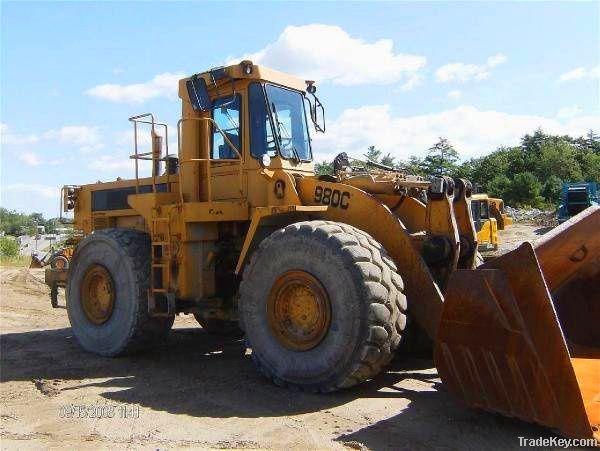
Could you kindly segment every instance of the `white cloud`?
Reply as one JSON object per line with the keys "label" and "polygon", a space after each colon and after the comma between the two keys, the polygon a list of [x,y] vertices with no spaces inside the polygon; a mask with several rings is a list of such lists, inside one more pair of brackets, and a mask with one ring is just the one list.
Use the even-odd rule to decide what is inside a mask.
{"label": "white cloud", "polygon": [[[11,133],[7,124],[0,123],[1,141],[3,145],[13,146],[34,145],[46,142],[52,142],[67,146],[74,146],[85,152],[96,150],[103,147],[103,141],[98,127],[93,127],[74,125],[64,126],[59,129],[55,129],[49,130],[40,134],[25,134],[21,135]],[[33,161],[29,156],[29,161]]]}
{"label": "white cloud", "polygon": [[99,149],[103,147],[102,138],[98,127],[78,126],[64,126],[62,128],[45,132],[42,136],[45,139],[55,141],[64,145],[72,145],[80,148],[82,151],[87,152]]}
{"label": "white cloud", "polygon": [[564,107],[558,110],[556,114],[556,117],[560,119],[568,119],[572,118],[576,116],[581,112],[581,108],[577,105],[571,105],[573,106]]}
{"label": "white cloud", "polygon": [[447,97],[453,100],[457,100],[461,98],[462,96],[462,92],[459,90],[452,90],[447,93]]}
{"label": "white cloud", "polygon": [[23,135],[11,133],[7,124],[3,123],[0,123],[0,140],[2,144],[7,145],[28,145],[35,144],[39,141],[39,137],[34,134]]}
{"label": "white cloud", "polygon": [[436,80],[439,82],[448,82],[455,81],[463,83],[473,80],[480,81],[489,78],[491,75],[491,69],[496,67],[506,62],[508,59],[504,54],[496,54],[488,58],[485,64],[481,65],[460,63],[460,62],[447,64],[437,69],[436,74]]}
{"label": "white cloud", "polygon": [[25,165],[30,166],[36,166],[40,165],[41,161],[39,157],[36,153],[30,151],[26,151],[21,153],[20,152],[19,158]]}
{"label": "white cloud", "polygon": [[152,80],[142,83],[126,85],[114,84],[106,84],[98,85],[87,90],[85,93],[91,96],[117,103],[142,103],[153,98],[162,97],[173,99],[177,98],[178,81],[185,76],[180,73],[172,73],[166,72],[155,76]]}
{"label": "white cloud", "polygon": [[394,52],[394,41],[387,39],[370,42],[351,36],[344,30],[337,26],[318,24],[310,24],[302,26],[287,26],[276,40],[259,51],[236,58],[229,59],[228,65],[245,59],[305,78],[320,81],[327,81],[346,86],[371,83],[376,84],[387,84],[401,81],[408,77],[408,88],[419,80],[409,78],[425,65],[427,59],[422,56]]}
{"label": "white cloud", "polygon": [[490,56],[487,60],[487,66],[491,68],[497,67],[499,65],[504,63],[509,59],[503,54],[495,54],[497,55]]}
{"label": "white cloud", "polygon": [[561,75],[558,80],[560,82],[581,80],[586,79],[591,80],[596,79],[600,79],[600,65],[593,67],[589,68],[583,67],[578,67],[567,72]]}
{"label": "white cloud", "polygon": [[28,194],[31,195],[41,196],[45,198],[52,199],[59,199],[60,188],[55,186],[51,186],[38,184],[30,184],[18,183],[14,184],[3,185],[1,188],[3,193],[14,193],[26,195]]}
{"label": "white cloud", "polygon": [[131,170],[134,166],[134,160],[129,159],[129,155],[119,157],[111,155],[102,155],[97,158],[93,159],[88,166],[89,168],[94,170],[106,172],[110,172],[118,170]]}
{"label": "white cloud", "polygon": [[[135,173],[135,164],[134,160],[129,158],[130,153],[124,152],[117,155],[102,155],[90,161],[88,165],[89,169],[106,173],[110,173],[112,175],[127,178],[133,177]],[[139,160],[139,165],[140,177],[151,176],[151,165],[150,161],[144,160]]]}
{"label": "white cloud", "polygon": [[413,73],[408,76],[408,80],[403,84],[401,86],[401,91],[408,91],[421,84],[423,77],[417,73]]}
{"label": "white cloud", "polygon": [[600,116],[583,116],[564,121],[557,118],[539,116],[515,115],[494,111],[482,111],[472,106],[462,106],[449,110],[436,113],[405,117],[393,116],[389,105],[376,105],[345,110],[338,118],[328,123],[326,135],[316,135],[314,141],[316,160],[331,159],[339,152],[345,152],[356,157],[362,155],[369,145],[374,145],[384,152],[403,159],[411,155],[423,156],[428,148],[441,136],[448,138],[464,158],[486,154],[502,145],[517,145],[522,134],[540,127],[550,133],[578,136],[584,135],[588,129],[600,123]]}

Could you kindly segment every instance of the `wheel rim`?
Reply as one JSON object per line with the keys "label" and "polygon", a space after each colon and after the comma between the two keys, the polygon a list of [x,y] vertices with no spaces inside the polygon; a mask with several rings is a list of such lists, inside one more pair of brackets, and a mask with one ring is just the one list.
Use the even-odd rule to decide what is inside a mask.
{"label": "wheel rim", "polygon": [[286,348],[296,351],[305,351],[316,347],[323,339],[327,333],[331,320],[331,307],[328,295],[321,283],[312,275],[304,271],[294,270],[282,274],[275,282],[270,292],[267,304],[267,315],[270,328],[277,340]]}
{"label": "wheel rim", "polygon": [[57,258],[55,261],[55,268],[61,270],[65,268],[66,264],[65,260],[62,258]]}
{"label": "wheel rim", "polygon": [[98,325],[102,324],[108,320],[112,314],[114,306],[115,297],[114,284],[110,274],[102,265],[92,265],[87,271],[82,282],[81,293],[81,302],[84,313],[88,320],[94,324]]}

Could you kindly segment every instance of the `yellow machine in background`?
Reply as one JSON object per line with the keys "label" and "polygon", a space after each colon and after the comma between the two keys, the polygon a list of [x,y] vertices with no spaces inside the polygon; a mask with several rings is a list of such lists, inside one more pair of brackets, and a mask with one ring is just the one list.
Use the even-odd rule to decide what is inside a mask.
{"label": "yellow machine in background", "polygon": [[498,235],[499,223],[496,217],[492,217],[490,207],[490,200],[486,194],[473,194],[471,200],[471,211],[477,235],[478,248],[482,251],[492,251],[498,249]]}
{"label": "yellow machine in background", "polygon": [[[324,110],[316,95],[314,84],[245,61],[188,77],[178,83],[183,112],[177,125],[178,155],[169,154],[167,128],[149,113],[131,118],[135,132],[135,179],[63,188],[65,210],[74,212],[74,225],[81,237],[70,263],[67,280],[67,310],[74,334],[84,349],[109,357],[141,350],[165,338],[177,314],[193,314],[208,331],[238,334],[241,327],[258,369],[277,384],[315,392],[325,392],[349,387],[376,376],[388,364],[406,333],[407,315],[434,340],[436,366],[450,390],[470,405],[541,423],[574,437],[592,437],[599,423],[597,379],[599,338],[598,292],[581,292],[581,302],[570,302],[560,294],[568,285],[570,298],[600,277],[598,233],[600,209],[589,210],[584,218],[567,223],[541,247],[524,246],[476,270],[477,236],[471,212],[471,183],[440,176],[429,180],[379,168],[372,170],[352,165],[343,153],[336,158],[334,176],[315,176],[308,122],[318,131],[325,131]],[[152,149],[141,152],[136,142],[142,126],[150,128]],[[151,177],[138,176],[143,159],[152,167]],[[570,321],[581,314],[589,324]],[[534,280],[538,291],[524,289]]]}
{"label": "yellow machine in background", "polygon": [[40,268],[45,267],[45,282],[50,288],[50,294],[51,304],[54,308],[58,307],[58,288],[65,288],[68,273],[69,263],[72,257],[74,250],[73,244],[70,238],[63,246],[56,250],[52,248],[41,258],[34,254],[31,259],[30,268]]}
{"label": "yellow machine in background", "polygon": [[504,230],[508,227],[513,224],[513,220],[506,212],[503,200],[498,198],[489,198],[488,202],[491,216],[495,218],[497,222],[498,226],[498,230]]}

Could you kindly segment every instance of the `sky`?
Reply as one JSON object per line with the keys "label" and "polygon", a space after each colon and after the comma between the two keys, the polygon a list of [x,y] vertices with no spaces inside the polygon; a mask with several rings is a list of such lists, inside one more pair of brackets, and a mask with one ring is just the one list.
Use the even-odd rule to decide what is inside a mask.
{"label": "sky", "polygon": [[[600,132],[600,2],[317,2],[304,3],[162,2],[0,2],[0,65],[0,206],[25,212],[42,212],[47,217],[58,217],[60,185],[81,184],[133,176],[133,132],[127,117],[149,111],[170,125],[170,152],[176,150],[176,124],[181,111],[176,92],[178,79],[223,64],[246,59],[317,82],[319,97],[326,107],[327,133],[312,133],[316,161],[329,160],[342,151],[359,158],[370,144],[396,157],[421,156],[442,136],[449,139],[463,159],[484,155],[503,145],[517,145],[521,136],[540,127],[548,132],[581,136],[592,127]],[[143,134],[141,144],[148,145],[148,134]]]}

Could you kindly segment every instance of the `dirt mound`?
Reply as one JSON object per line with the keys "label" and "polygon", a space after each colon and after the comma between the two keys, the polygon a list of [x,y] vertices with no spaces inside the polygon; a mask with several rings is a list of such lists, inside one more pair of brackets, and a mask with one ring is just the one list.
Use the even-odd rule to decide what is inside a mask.
{"label": "dirt mound", "polygon": [[0,283],[3,289],[6,288],[15,288],[22,292],[26,292],[37,295],[41,294],[45,294],[48,292],[48,288],[44,282],[44,271],[40,270],[25,268],[2,268],[0,271]]}

